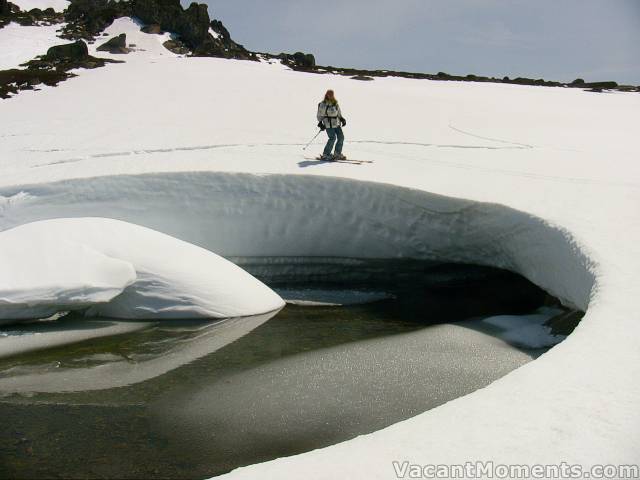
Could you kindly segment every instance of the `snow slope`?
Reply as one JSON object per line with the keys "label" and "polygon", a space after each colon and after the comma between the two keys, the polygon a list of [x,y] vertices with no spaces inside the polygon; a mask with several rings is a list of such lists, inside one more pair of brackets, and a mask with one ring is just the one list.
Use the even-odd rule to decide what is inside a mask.
{"label": "snow slope", "polygon": [[62,24],[41,26],[22,26],[17,23],[13,22],[0,29],[0,43],[3,47],[0,51],[0,70],[16,68],[21,64],[33,59],[37,56],[45,54],[50,47],[57,44],[69,43],[65,40],[58,38],[56,34],[63,26]]}
{"label": "snow slope", "polygon": [[49,220],[25,224],[0,233],[0,319],[5,322],[20,319],[45,318],[61,311],[88,309],[87,314],[119,318],[222,318],[262,314],[280,309],[285,304],[274,292],[240,268],[211,252],[152,230],[120,221],[100,218],[74,218]]}
{"label": "snow slope", "polygon": [[[288,71],[280,65],[204,58],[144,57],[144,51],[119,57],[127,62],[81,73],[78,77],[39,92],[25,92],[3,103],[0,118],[4,127],[0,147],[0,228],[5,229],[30,221],[61,216],[105,215],[144,225],[228,256],[320,255],[370,257],[409,257],[469,261],[506,267],[519,272],[570,304],[588,310],[576,331],[548,353],[481,390],[383,430],[324,449],[237,470],[227,478],[394,479],[392,460],[422,463],[461,463],[474,459],[504,463],[637,463],[640,459],[640,359],[637,299],[640,294],[640,230],[639,95],[622,93],[596,94],[573,89],[379,78],[371,82]],[[304,158],[301,149],[314,133],[316,105],[326,88],[335,89],[348,121],[346,155],[375,162],[367,165],[321,164]],[[321,136],[307,157],[320,150]]]}
{"label": "snow slope", "polygon": [[[141,61],[147,63],[161,57],[179,57],[165,48],[162,44],[166,41],[171,39],[171,34],[167,33],[159,34],[147,34],[139,30],[143,25],[136,20],[128,17],[123,17],[114,20],[112,24],[104,30],[103,35],[97,37],[95,42],[88,45],[90,54],[94,56],[105,58],[110,58],[116,60],[127,60],[128,62]],[[135,45],[130,53],[126,54],[113,54],[106,52],[97,50],[97,47],[114,37],[124,33],[126,34],[127,45]]]}

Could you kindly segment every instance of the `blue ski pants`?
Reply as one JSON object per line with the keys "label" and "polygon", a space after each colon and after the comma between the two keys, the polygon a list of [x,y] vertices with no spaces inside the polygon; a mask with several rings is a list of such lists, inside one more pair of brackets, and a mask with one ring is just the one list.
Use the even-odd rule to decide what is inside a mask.
{"label": "blue ski pants", "polygon": [[[327,156],[331,154],[335,143],[335,154],[341,154],[344,141],[344,135],[341,127],[339,126],[335,128],[327,128],[326,131],[328,135],[328,140],[324,149],[323,154]],[[335,142],[337,138],[337,143]]]}

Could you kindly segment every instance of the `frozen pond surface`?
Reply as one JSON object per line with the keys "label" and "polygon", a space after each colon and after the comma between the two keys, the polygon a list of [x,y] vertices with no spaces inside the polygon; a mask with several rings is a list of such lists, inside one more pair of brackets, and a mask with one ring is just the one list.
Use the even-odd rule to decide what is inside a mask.
{"label": "frozen pond surface", "polygon": [[[423,304],[407,303],[402,297],[366,304],[350,304],[386,296],[379,293],[301,290],[293,290],[292,296],[311,301],[311,305],[290,305],[276,315],[212,322],[190,321],[135,324],[102,319],[120,334],[0,359],[0,477],[14,477],[204,478],[241,466],[317,448],[385,427],[484,386],[545,352],[546,348],[529,349],[503,340],[523,325],[522,317],[497,317],[431,325],[423,321]],[[558,311],[544,307],[527,325],[538,324]],[[78,320],[70,317],[67,329],[78,329]],[[35,327],[24,328],[27,336],[37,334]]]}

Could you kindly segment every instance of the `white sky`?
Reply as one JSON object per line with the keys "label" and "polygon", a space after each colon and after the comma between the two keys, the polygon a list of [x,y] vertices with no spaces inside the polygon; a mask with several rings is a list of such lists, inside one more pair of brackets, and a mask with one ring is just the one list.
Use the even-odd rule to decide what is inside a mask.
{"label": "white sky", "polygon": [[435,73],[441,71],[456,74],[473,73],[494,76],[524,76],[569,81],[579,76],[588,80],[614,80],[624,83],[640,84],[640,0],[342,0],[207,0],[211,17],[221,19],[231,32],[233,38],[251,49],[275,53],[300,50],[314,53],[319,64],[328,65],[396,69]]}

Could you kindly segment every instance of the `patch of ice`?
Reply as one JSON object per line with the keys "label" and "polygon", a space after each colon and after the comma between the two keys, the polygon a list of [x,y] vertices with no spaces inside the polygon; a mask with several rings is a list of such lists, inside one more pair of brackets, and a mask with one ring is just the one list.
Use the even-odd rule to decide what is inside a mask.
{"label": "patch of ice", "polygon": [[[52,369],[50,364],[19,366],[0,372],[0,393],[12,393],[90,391],[108,389],[142,382],[157,377],[216,351],[244,336],[274,316],[276,311],[259,315],[226,319],[190,327],[192,335],[168,343],[156,353],[137,358],[133,362],[126,358],[114,359],[89,358],[82,361],[86,366],[73,365],[70,369],[55,362]],[[54,332],[42,335],[42,341],[60,342],[67,340],[61,335],[56,337]],[[140,324],[133,323],[129,326],[119,322],[118,328],[128,328],[128,332],[138,329]],[[96,330],[90,328],[87,335],[96,334]],[[81,333],[75,332],[77,342]],[[127,333],[123,330],[115,333]],[[26,344],[25,348],[33,345]]]}
{"label": "patch of ice", "polygon": [[539,348],[550,347],[559,343],[567,337],[560,335],[553,335],[551,332],[551,327],[546,326],[545,322],[563,311],[559,309],[546,307],[542,307],[532,314],[526,315],[502,315],[485,318],[481,322],[498,328],[496,335],[506,341],[517,346],[527,348]]}

